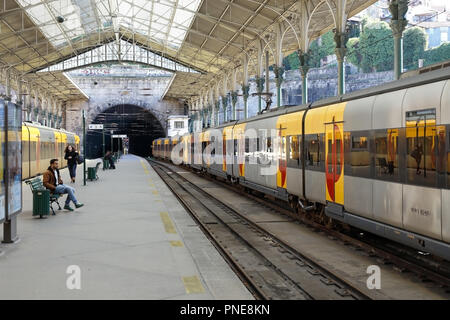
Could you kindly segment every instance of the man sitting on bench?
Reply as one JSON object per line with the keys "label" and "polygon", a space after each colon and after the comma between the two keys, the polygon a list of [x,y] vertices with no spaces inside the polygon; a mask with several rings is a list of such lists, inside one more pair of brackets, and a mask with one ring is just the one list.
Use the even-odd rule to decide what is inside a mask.
{"label": "man sitting on bench", "polygon": [[64,185],[60,175],[59,169],[59,164],[58,159],[53,159],[50,161],[50,165],[43,175],[43,185],[53,193],[56,194],[68,194],[65,203],[64,209],[71,211],[75,211],[70,207],[70,200],[74,203],[76,208],[80,208],[84,205],[82,203],[78,202],[74,194],[75,189],[69,186]]}

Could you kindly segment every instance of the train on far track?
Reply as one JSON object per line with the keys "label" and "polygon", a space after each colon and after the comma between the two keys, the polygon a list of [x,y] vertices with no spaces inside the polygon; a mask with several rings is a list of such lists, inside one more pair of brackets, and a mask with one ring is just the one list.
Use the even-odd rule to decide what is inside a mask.
{"label": "train on far track", "polygon": [[78,151],[79,149],[80,139],[78,135],[61,129],[56,129],[40,125],[39,123],[33,122],[22,122],[22,180],[42,174],[48,167],[51,159],[55,158],[59,159],[60,167],[61,168],[67,167],[67,162],[64,158],[64,151],[67,145],[70,144],[75,146]]}
{"label": "train on far track", "polygon": [[[171,150],[179,143],[183,144],[183,164],[197,170],[203,171],[289,203],[298,212],[308,212],[324,224],[336,221],[364,230],[445,259],[450,261],[450,67],[417,76],[306,105],[273,109],[248,119],[225,123],[216,128],[204,129],[197,137],[201,142],[201,152],[211,143],[212,129],[220,129],[225,141],[221,149],[214,152],[223,154],[225,159],[235,159],[241,151],[246,161],[216,164],[202,158],[200,163],[194,163],[194,134],[155,140],[152,146],[154,157],[167,160],[171,160]],[[255,129],[258,133],[267,130],[277,130],[279,137],[275,140],[263,135],[250,137],[244,133],[249,129]],[[270,175],[261,175],[261,169],[276,162],[276,171]],[[253,151],[249,147],[252,138],[257,146]],[[273,143],[279,144],[275,149]]]}

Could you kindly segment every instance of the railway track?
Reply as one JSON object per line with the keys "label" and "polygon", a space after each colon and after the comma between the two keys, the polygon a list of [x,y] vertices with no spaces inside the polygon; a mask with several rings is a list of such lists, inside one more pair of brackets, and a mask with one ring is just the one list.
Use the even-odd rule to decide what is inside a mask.
{"label": "railway track", "polygon": [[366,300],[371,298],[347,281],[340,278],[311,259],[306,257],[242,214],[206,192],[186,179],[165,163],[149,160],[151,165],[211,240],[220,252],[257,299],[330,300]]}

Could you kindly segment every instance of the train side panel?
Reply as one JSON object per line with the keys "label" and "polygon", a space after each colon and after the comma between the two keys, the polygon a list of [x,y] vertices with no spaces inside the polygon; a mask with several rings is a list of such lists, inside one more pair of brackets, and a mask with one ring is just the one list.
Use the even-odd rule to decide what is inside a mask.
{"label": "train side panel", "polygon": [[[436,146],[437,140],[436,131],[441,123],[441,99],[446,82],[438,82],[408,89],[403,100],[402,113],[404,126],[411,126],[409,119],[413,119],[417,124],[413,127],[406,128],[406,141],[407,149],[405,155],[407,159],[406,174],[406,183],[403,187],[403,224],[405,229],[438,239],[442,239],[442,199],[441,201],[442,192],[437,188],[436,151]],[[422,163],[419,170],[416,169],[416,161],[412,161],[414,149],[422,144],[423,150]],[[411,112],[416,112],[418,117],[414,117],[415,113]],[[423,116],[425,121],[421,122]],[[411,184],[421,184],[420,186]]]}
{"label": "train side panel", "polygon": [[445,124],[447,129],[445,138],[446,142],[445,149],[446,147],[446,157],[443,158],[448,162],[447,163],[443,170],[442,169],[445,182],[446,188],[442,188],[442,231],[442,237],[444,241],[450,243],[450,80],[447,80],[443,92],[441,100],[441,120],[442,124]]}
{"label": "train side panel", "polygon": [[[403,193],[403,186],[400,182],[400,170],[403,166],[403,161],[400,157],[398,146],[399,139],[398,128],[402,128],[402,111],[401,106],[406,90],[400,90],[382,95],[378,95],[375,99],[372,116],[372,127],[375,133],[372,141],[374,142],[373,150],[375,155],[374,164],[375,170],[374,174],[378,179],[373,181],[373,216],[375,220],[386,223],[393,226],[403,228],[402,205],[402,198],[398,196]],[[381,165],[387,164],[391,162],[391,172]]]}
{"label": "train side panel", "polygon": [[345,154],[344,167],[344,174],[345,178],[344,183],[344,206],[347,211],[369,218],[373,218],[372,203],[373,205],[373,179],[371,179],[371,147],[372,113],[375,97],[369,97],[362,99],[354,100],[347,103],[344,112],[344,150]]}

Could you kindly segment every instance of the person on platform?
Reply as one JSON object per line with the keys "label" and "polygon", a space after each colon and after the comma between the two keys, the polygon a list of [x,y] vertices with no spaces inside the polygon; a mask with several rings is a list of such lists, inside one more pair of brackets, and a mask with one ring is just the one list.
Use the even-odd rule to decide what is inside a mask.
{"label": "person on platform", "polygon": [[71,180],[72,183],[75,183],[77,164],[77,159],[78,155],[79,155],[74,146],[70,145],[68,145],[65,150],[65,154],[64,159],[68,160],[67,161]]}
{"label": "person on platform", "polygon": [[72,201],[77,209],[84,205],[77,200],[74,194],[75,193],[75,189],[69,186],[64,185],[59,171],[59,163],[58,159],[53,159],[50,161],[50,165],[43,175],[43,185],[48,189],[54,194],[67,194],[67,197],[65,203],[64,209],[71,211],[75,211],[70,206],[70,202]]}
{"label": "person on platform", "polygon": [[108,150],[105,155],[104,159],[108,161],[109,161],[110,168],[112,169],[116,169],[112,155],[111,151]]}

